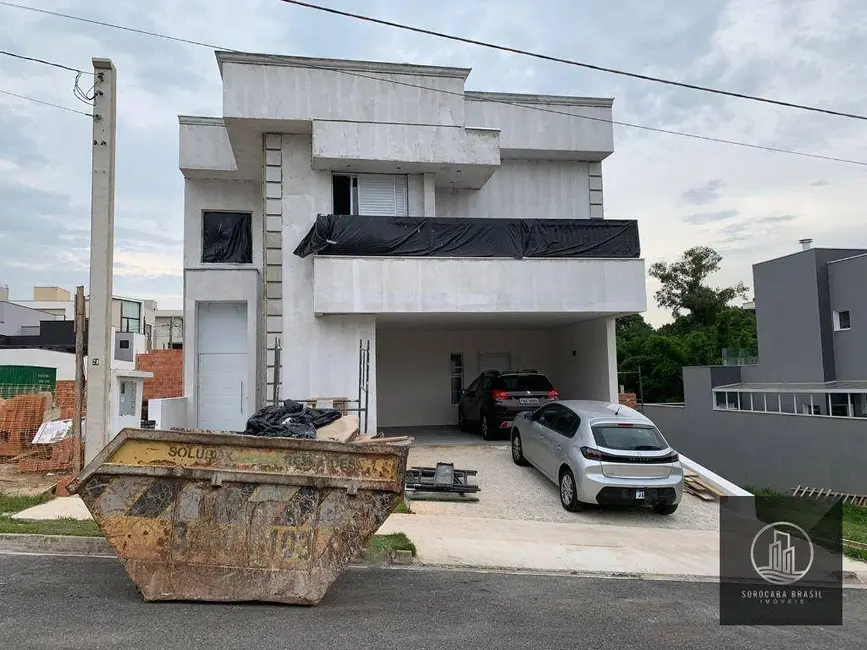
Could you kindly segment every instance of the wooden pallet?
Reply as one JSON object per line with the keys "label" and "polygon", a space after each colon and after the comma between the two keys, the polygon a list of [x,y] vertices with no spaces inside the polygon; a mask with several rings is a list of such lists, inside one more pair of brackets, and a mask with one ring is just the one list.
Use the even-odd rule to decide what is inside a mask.
{"label": "wooden pallet", "polygon": [[791,496],[798,497],[810,498],[822,501],[840,499],[843,504],[849,504],[863,507],[867,507],[867,495],[863,495],[848,493],[843,493],[829,489],[817,489],[799,485],[795,488],[791,489]]}

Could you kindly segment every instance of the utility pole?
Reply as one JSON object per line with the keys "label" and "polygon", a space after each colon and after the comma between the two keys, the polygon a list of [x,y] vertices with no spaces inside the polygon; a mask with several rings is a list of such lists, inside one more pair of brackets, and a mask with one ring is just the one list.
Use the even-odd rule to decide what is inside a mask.
{"label": "utility pole", "polygon": [[90,266],[90,306],[88,336],[87,413],[85,436],[85,464],[93,459],[107,444],[111,419],[110,403],[111,363],[113,344],[111,333],[113,278],[116,125],[116,70],[110,59],[92,58],[95,78],[93,116],[92,155],[92,198]]}
{"label": "utility pole", "polygon": [[82,470],[82,458],[81,454],[82,440],[81,424],[83,412],[85,389],[85,368],[84,364],[86,315],[84,286],[77,286],[75,300],[75,373],[74,396],[74,406],[72,428],[74,449],[73,456],[73,475],[77,475]]}

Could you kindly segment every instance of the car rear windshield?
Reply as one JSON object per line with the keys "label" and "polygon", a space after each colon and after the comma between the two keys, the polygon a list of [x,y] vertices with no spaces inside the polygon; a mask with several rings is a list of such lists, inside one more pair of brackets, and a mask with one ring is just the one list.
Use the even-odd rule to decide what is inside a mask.
{"label": "car rear windshield", "polygon": [[656,451],[664,449],[668,446],[664,439],[655,427],[641,426],[598,425],[591,427],[597,446],[615,450],[642,451]]}
{"label": "car rear windshield", "polygon": [[514,374],[512,375],[500,375],[493,381],[492,388],[495,389],[509,391],[549,391],[553,388],[551,384],[545,376],[540,374]]}

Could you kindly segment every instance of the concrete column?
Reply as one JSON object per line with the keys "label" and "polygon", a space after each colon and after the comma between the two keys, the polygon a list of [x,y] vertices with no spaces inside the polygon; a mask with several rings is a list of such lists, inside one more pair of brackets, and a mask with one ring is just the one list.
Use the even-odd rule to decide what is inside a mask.
{"label": "concrete column", "polygon": [[283,180],[282,157],[282,136],[278,134],[264,134],[264,244],[265,248],[264,267],[265,321],[266,325],[265,348],[265,389],[264,402],[271,403],[276,389],[279,397],[281,388],[274,383],[283,384],[282,377],[277,381],[275,370],[275,347],[278,341],[282,343],[283,315],[282,260],[282,190]]}
{"label": "concrete column", "polygon": [[423,195],[424,217],[436,217],[435,194],[435,179],[433,173],[425,173],[423,176]]}
{"label": "concrete column", "polygon": [[88,338],[87,405],[85,425],[85,464],[94,458],[109,441],[111,416],[110,407],[111,362],[113,347],[111,321],[112,313],[114,226],[116,103],[116,71],[111,60],[94,58],[92,62],[95,75],[92,142],[92,202],[89,288],[90,292]]}
{"label": "concrete column", "polygon": [[590,218],[604,218],[603,197],[602,163],[598,162],[589,163],[588,172],[589,192]]}

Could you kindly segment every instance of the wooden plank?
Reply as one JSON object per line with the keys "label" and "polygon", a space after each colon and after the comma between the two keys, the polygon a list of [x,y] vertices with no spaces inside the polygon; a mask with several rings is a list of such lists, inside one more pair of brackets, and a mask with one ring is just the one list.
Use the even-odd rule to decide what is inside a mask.
{"label": "wooden plank", "polygon": [[352,444],[362,444],[381,443],[386,444],[400,442],[411,441],[415,438],[408,436],[398,436],[394,437],[364,438],[360,438],[352,441]]}
{"label": "wooden plank", "polygon": [[358,436],[359,430],[359,421],[357,416],[342,416],[341,418],[321,428],[316,431],[316,439],[338,442],[349,442],[353,440]]}

